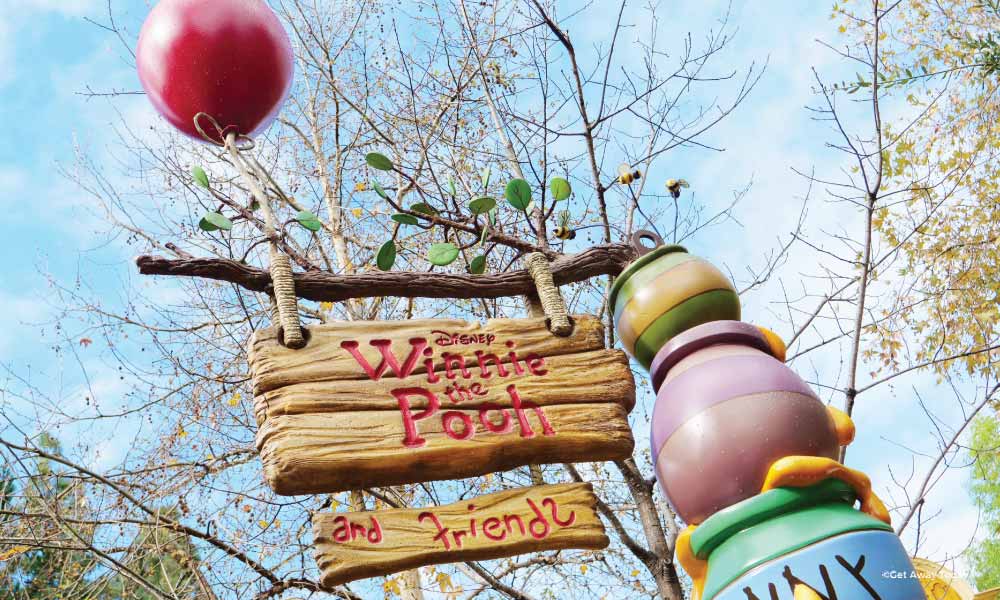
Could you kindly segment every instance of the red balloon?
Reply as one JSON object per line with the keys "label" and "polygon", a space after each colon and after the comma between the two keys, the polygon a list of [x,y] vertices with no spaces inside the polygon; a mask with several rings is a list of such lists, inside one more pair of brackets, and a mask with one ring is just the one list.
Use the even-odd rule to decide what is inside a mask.
{"label": "red balloon", "polygon": [[[225,131],[251,136],[265,129],[276,117],[291,88],[294,66],[292,48],[286,32],[274,13],[263,0],[162,0],[152,9],[141,30],[137,48],[137,64],[141,83],[153,105],[172,125],[187,135],[205,141],[194,125],[195,115],[202,111],[214,118]],[[221,141],[215,128],[208,119],[200,119],[201,128],[217,141]]]}

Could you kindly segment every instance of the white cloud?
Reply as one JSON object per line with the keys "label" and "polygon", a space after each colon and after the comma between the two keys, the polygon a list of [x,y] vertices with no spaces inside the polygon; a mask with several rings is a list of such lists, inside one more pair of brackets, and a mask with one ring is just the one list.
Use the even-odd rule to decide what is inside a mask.
{"label": "white cloud", "polygon": [[19,35],[23,32],[32,32],[41,18],[52,16],[67,18],[72,17],[77,18],[94,14],[102,8],[97,0],[0,0],[0,90],[13,82],[19,69],[30,57],[21,56],[18,50]]}

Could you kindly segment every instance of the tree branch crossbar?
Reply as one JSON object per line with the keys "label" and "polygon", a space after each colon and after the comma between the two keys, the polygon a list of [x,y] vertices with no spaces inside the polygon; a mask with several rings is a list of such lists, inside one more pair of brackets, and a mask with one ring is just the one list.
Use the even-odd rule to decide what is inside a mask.
{"label": "tree branch crossbar", "polygon": [[[301,299],[324,302],[333,302],[356,298],[386,297],[471,299],[509,297],[535,293],[535,284],[527,269],[503,273],[482,275],[426,272],[374,272],[340,275],[324,271],[297,272],[293,274],[296,294]],[[270,274],[266,271],[234,260],[218,258],[182,258],[172,259],[159,256],[143,255],[135,260],[141,274],[148,275],[196,277],[224,281],[238,285],[250,291],[270,293],[272,286]],[[605,275],[617,276],[636,256],[635,250],[627,244],[603,244],[573,255],[562,255],[551,262],[551,269],[555,285],[566,285]]]}

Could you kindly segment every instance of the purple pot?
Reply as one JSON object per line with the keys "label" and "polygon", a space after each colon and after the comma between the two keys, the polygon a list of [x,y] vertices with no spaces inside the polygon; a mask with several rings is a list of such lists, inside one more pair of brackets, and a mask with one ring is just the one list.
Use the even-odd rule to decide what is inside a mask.
{"label": "purple pot", "polygon": [[770,344],[760,329],[739,321],[715,321],[691,329],[670,340],[657,354],[651,366],[652,380],[658,391],[652,419],[652,451],[660,485],[679,516],[689,524],[698,524],[719,510],[758,494],[771,463],[788,455],[820,456],[836,459],[840,450],[834,420],[824,405],[801,378],[773,356]]}

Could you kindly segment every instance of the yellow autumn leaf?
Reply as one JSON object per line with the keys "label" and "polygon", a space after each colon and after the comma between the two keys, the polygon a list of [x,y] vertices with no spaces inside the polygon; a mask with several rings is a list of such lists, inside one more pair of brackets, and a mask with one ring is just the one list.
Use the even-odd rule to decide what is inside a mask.
{"label": "yellow autumn leaf", "polygon": [[28,551],[30,548],[26,546],[16,546],[1,554],[0,555],[0,562],[4,562],[9,560],[15,557]]}
{"label": "yellow autumn leaf", "polygon": [[451,589],[452,589],[453,585],[450,576],[446,573],[438,572],[436,578],[439,588],[442,593],[446,592]]}
{"label": "yellow autumn leaf", "polygon": [[363,210],[360,208],[354,208],[353,210],[352,208],[352,213],[355,218],[360,218],[363,214]]}
{"label": "yellow autumn leaf", "polygon": [[367,190],[368,186],[369,185],[365,182],[358,182],[355,184],[354,191],[357,192],[363,192]]}
{"label": "yellow autumn leaf", "polygon": [[241,393],[239,392],[235,392],[228,401],[228,405],[234,407],[238,405],[242,398]]}
{"label": "yellow autumn leaf", "polygon": [[321,310],[325,312],[329,312],[333,310],[334,306],[334,302],[321,302],[320,305]]}
{"label": "yellow autumn leaf", "polygon": [[265,520],[260,520],[259,519],[258,524],[262,529],[267,529],[269,525],[269,523]]}
{"label": "yellow autumn leaf", "polygon": [[580,570],[582,574],[586,574],[588,567],[587,565],[580,565]]}

